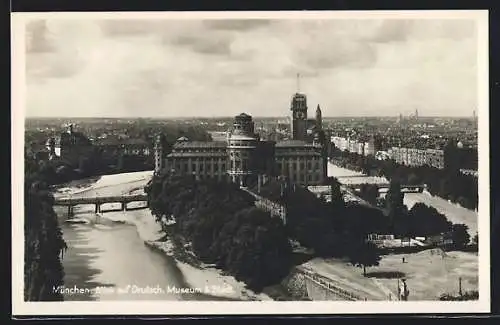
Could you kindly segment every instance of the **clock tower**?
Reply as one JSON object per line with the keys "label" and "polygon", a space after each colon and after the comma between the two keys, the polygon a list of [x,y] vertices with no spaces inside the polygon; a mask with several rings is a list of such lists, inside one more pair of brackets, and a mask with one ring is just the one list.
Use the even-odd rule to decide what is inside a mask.
{"label": "clock tower", "polygon": [[290,111],[292,112],[291,125],[291,132],[293,140],[306,140],[307,132],[307,99],[305,94],[296,93],[292,98]]}

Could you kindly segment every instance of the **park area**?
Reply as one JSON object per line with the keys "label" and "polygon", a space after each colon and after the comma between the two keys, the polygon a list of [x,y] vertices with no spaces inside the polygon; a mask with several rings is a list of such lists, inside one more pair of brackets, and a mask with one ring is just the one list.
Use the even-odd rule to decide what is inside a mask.
{"label": "park area", "polygon": [[413,301],[438,300],[442,294],[458,295],[461,278],[462,292],[473,291],[478,291],[478,253],[472,253],[455,251],[445,252],[440,249],[428,249],[417,253],[384,255],[381,260],[379,266],[366,268],[367,277],[363,277],[363,269],[355,267],[342,260],[317,258],[311,260],[303,264],[304,267],[337,283],[341,288],[368,300],[383,300],[396,299],[397,295],[398,279],[405,278],[410,292],[408,300]]}

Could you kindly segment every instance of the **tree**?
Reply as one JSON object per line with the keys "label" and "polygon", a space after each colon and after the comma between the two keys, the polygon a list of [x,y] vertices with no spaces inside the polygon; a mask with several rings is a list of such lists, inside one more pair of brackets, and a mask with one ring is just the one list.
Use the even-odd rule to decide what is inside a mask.
{"label": "tree", "polygon": [[338,232],[332,229],[330,229],[320,235],[316,235],[315,240],[314,251],[316,255],[323,257],[328,257],[341,258],[346,256],[349,252],[349,248],[352,241],[352,237],[346,235]]}
{"label": "tree", "polygon": [[463,196],[459,196],[457,199],[457,203],[463,207],[468,208],[472,205],[470,204],[468,199]]}
{"label": "tree", "polygon": [[93,171],[92,168],[92,163],[89,157],[83,156],[82,155],[79,159],[79,163],[78,167],[82,175],[89,176],[91,175]]}
{"label": "tree", "polygon": [[374,243],[368,242],[364,242],[353,246],[349,255],[349,260],[351,264],[357,267],[363,267],[363,274],[366,278],[366,267],[374,266],[378,266],[381,259],[378,247]]}
{"label": "tree", "polygon": [[340,184],[336,178],[330,176],[329,181],[330,186],[331,202],[331,206],[334,208],[339,208],[344,206],[345,204],[344,198],[340,187]]}
{"label": "tree", "polygon": [[479,241],[478,240],[478,234],[477,232],[473,238],[472,237],[472,242],[474,245],[478,245]]}
{"label": "tree", "polygon": [[460,295],[455,296],[447,293],[443,294],[439,297],[439,300],[444,301],[461,301],[474,300],[478,300],[479,298],[479,292],[477,291],[468,291]]}
{"label": "tree", "polygon": [[360,192],[360,197],[362,198],[373,205],[376,205],[378,197],[379,197],[379,190],[377,185],[375,184],[368,184],[366,183],[361,185]]}
{"label": "tree", "polygon": [[25,210],[24,235],[25,239],[24,250],[24,297],[25,301],[60,301],[64,299],[61,294],[52,288],[63,285],[64,272],[61,262],[60,255],[66,246],[66,244],[63,239],[61,230],[58,224],[57,216],[53,209],[53,204],[54,200],[49,190],[47,182],[43,178],[40,169],[32,168],[26,171],[24,193]]}
{"label": "tree", "polygon": [[[393,160],[386,160],[380,161],[370,157],[363,158],[370,169],[374,169],[378,176],[384,176],[390,179],[398,179],[405,183],[423,183],[427,184],[427,189],[432,195],[436,195],[460,204],[466,208],[471,209],[477,208],[478,200],[478,190],[477,177],[470,175],[464,175],[458,170],[465,167],[456,156],[457,149],[456,148],[455,140],[450,140],[445,150],[445,167],[441,169],[429,166],[422,166],[414,167],[399,165]],[[335,155],[337,165],[358,170],[356,163],[361,161],[357,153],[344,152],[336,151]],[[477,160],[477,152],[473,150],[469,154],[471,160]],[[463,151],[466,149],[460,149],[457,151]]]}
{"label": "tree", "polygon": [[389,188],[385,200],[389,218],[391,224],[394,226],[399,223],[399,219],[404,218],[406,215],[407,209],[403,202],[404,195],[401,191],[400,182],[392,179],[390,183]]}
{"label": "tree", "polygon": [[365,169],[365,160],[363,156],[359,156],[359,154],[355,162],[355,166],[360,169],[363,173]]}
{"label": "tree", "polygon": [[419,177],[414,173],[410,173],[408,177],[408,185],[415,185],[419,183],[420,181]]}
{"label": "tree", "polygon": [[463,248],[468,244],[470,240],[470,236],[468,232],[468,226],[464,224],[453,224],[452,229],[452,237],[453,243],[456,248]]}
{"label": "tree", "polygon": [[446,170],[452,171],[456,171],[458,172],[459,167],[458,150],[456,145],[456,141],[453,139],[448,139],[447,143],[443,149],[444,151],[444,166]]}
{"label": "tree", "polygon": [[452,223],[447,220],[446,216],[440,213],[433,207],[428,206],[423,203],[419,202],[413,206],[409,212],[409,224],[410,234],[414,236],[430,236],[450,231],[452,228]]}
{"label": "tree", "polygon": [[245,281],[250,288],[258,291],[267,285],[278,281],[287,274],[291,265],[291,249],[285,227],[278,218],[271,218],[269,214],[256,208],[253,196],[241,190],[237,185],[230,183],[220,183],[210,180],[196,181],[191,178],[166,174],[153,177],[152,181],[147,185],[146,190],[150,206],[157,221],[163,224],[166,220],[163,216],[175,216],[176,223],[172,230],[175,237],[191,243],[193,253],[203,262],[212,263],[234,276],[237,280]]}

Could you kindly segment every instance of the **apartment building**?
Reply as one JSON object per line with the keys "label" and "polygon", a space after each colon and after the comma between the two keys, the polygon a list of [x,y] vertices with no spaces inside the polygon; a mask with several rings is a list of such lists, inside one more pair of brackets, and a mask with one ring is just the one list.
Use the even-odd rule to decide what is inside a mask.
{"label": "apartment building", "polygon": [[444,151],[435,149],[421,149],[411,148],[397,147],[393,147],[389,149],[389,155],[396,163],[401,164],[408,166],[414,167],[426,165],[440,169],[444,168]]}

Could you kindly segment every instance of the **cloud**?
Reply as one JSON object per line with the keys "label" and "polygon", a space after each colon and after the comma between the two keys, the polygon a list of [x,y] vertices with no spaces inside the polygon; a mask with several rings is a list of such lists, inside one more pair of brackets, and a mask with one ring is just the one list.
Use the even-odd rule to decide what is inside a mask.
{"label": "cloud", "polygon": [[99,26],[103,34],[108,37],[121,37],[138,36],[151,33],[160,27],[161,21],[149,20],[145,20],[131,19],[123,20],[107,19],[109,20],[98,21]]}
{"label": "cloud", "polygon": [[55,49],[49,38],[49,32],[45,20],[35,20],[27,23],[26,28],[26,53],[46,53],[51,52]]}
{"label": "cloud", "polygon": [[371,42],[379,43],[396,42],[405,41],[414,26],[412,21],[407,20],[387,20],[381,22],[379,26],[375,30],[373,36],[368,38]]}
{"label": "cloud", "polygon": [[331,69],[339,68],[354,69],[367,68],[373,66],[377,60],[377,52],[375,47],[370,43],[365,40],[369,29],[373,23],[369,22],[363,24],[357,21],[340,20],[338,21],[319,20],[317,21],[288,21],[282,22],[276,36],[287,48],[288,55],[293,66],[307,74],[316,75],[325,74],[329,74]]}
{"label": "cloud", "polygon": [[[31,22],[27,24],[26,33],[26,71],[27,75],[39,80],[46,78],[67,78],[77,73],[84,66],[85,62],[84,57],[86,54],[81,51],[80,43],[85,42],[85,37],[78,37],[82,34],[74,34],[71,25],[66,22],[59,24],[55,24],[50,21],[39,20]],[[59,41],[64,38],[64,42]]]}
{"label": "cloud", "polygon": [[167,46],[172,45],[183,47],[187,49],[201,54],[218,55],[229,55],[231,51],[230,47],[232,39],[231,34],[223,31],[218,31],[211,33],[207,33],[207,28],[203,21],[179,20],[107,20],[98,22],[104,36],[113,38],[132,37],[142,37],[146,36],[155,37],[159,37],[160,41]]}
{"label": "cloud", "polygon": [[373,34],[365,39],[376,43],[403,42],[409,40],[449,39],[460,40],[475,37],[475,22],[471,20],[409,20],[398,19],[394,20],[387,20],[379,22],[377,27],[373,28]]}
{"label": "cloud", "polygon": [[207,20],[203,21],[204,26],[210,29],[219,30],[242,31],[252,30],[270,25],[272,21],[264,19],[225,19],[223,20]]}
{"label": "cloud", "polygon": [[202,54],[227,55],[231,55],[231,47],[232,39],[229,35],[219,34],[217,35],[213,35],[210,37],[204,37],[203,35],[197,36],[192,35],[184,36],[182,35],[176,38],[172,42],[172,44],[177,45],[184,46],[195,52]]}
{"label": "cloud", "polygon": [[339,67],[348,68],[367,68],[373,66],[377,59],[377,54],[373,47],[367,43],[352,41],[342,41],[338,41],[332,42],[319,47],[316,49],[302,49],[297,52],[298,56],[298,60],[310,68],[319,70],[324,69],[330,69]]}
{"label": "cloud", "polygon": [[288,114],[290,96],[296,91],[296,74],[301,74],[301,90],[307,94],[310,108],[320,104],[326,116],[351,114],[396,115],[401,111],[418,109],[424,115],[435,111],[439,114],[469,113],[469,107],[477,106],[477,86],[475,26],[467,21],[411,21],[386,23],[382,20],[301,20],[246,21],[235,27],[235,21],[210,21],[150,20],[74,21],[50,20],[45,24],[31,25],[27,33],[34,33],[27,45],[26,67],[28,86],[28,115],[151,116],[233,115],[242,110],[257,116]]}

